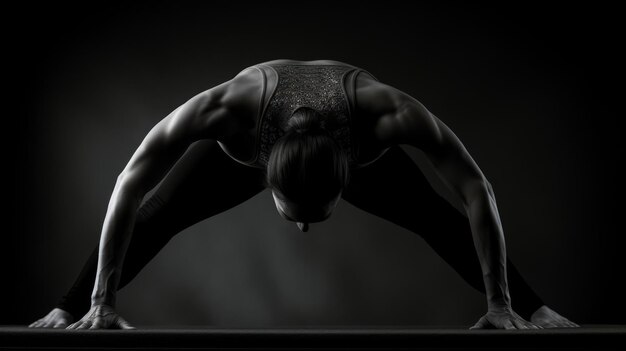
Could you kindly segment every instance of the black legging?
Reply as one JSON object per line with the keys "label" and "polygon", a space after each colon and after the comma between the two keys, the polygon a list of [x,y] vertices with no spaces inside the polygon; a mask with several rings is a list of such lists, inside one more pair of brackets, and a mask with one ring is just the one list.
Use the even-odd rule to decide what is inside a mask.
{"label": "black legging", "polygon": [[[264,190],[262,170],[244,166],[229,158],[214,141],[205,140],[194,143],[155,191],[139,209],[131,241],[125,258],[118,290],[128,284],[167,243],[170,239],[183,230],[203,220],[227,210],[247,200]],[[343,192],[343,199],[359,208],[396,224],[422,236],[428,244],[474,288],[484,293],[484,287],[481,268],[474,246],[468,218],[464,216],[434,190],[419,168],[403,149],[397,146],[387,151],[380,159],[368,166],[352,172],[349,186]],[[69,292],[61,298],[57,306],[69,312],[76,318],[82,317],[90,307],[90,298],[94,283],[99,249],[95,248]],[[526,319],[544,303],[523,279],[511,261],[507,260],[508,279],[514,310]]]}

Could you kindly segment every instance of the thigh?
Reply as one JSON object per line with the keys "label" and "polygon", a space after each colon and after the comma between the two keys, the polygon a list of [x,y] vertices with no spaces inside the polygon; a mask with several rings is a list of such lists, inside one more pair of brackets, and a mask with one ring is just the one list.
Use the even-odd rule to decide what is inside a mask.
{"label": "thigh", "polygon": [[372,164],[366,167],[352,171],[348,187],[344,190],[343,198],[357,207],[417,233],[426,238],[444,230],[448,230],[447,235],[464,236],[471,231],[467,217],[463,215],[451,204],[436,192],[417,165],[401,147],[397,146],[391,148],[380,158]]}
{"label": "thigh", "polygon": [[462,214],[451,204],[434,190],[418,166],[400,146],[393,146],[382,157],[369,166],[352,171],[350,185],[344,190],[343,198],[354,206],[405,228],[421,236],[435,251],[470,283],[480,289],[482,282],[480,266],[474,247],[470,224],[468,218]]}

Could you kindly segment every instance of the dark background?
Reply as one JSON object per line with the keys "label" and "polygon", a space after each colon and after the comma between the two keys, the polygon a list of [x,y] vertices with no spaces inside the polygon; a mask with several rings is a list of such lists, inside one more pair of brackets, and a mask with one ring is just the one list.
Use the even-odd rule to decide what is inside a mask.
{"label": "dark background", "polygon": [[[549,306],[578,323],[625,323],[623,273],[620,219],[623,211],[621,125],[622,112],[618,48],[624,42],[617,32],[616,8],[552,7],[524,2],[499,5],[414,2],[410,5],[387,1],[350,7],[337,2],[248,5],[237,3],[226,5],[157,1],[147,5],[105,1],[76,6],[37,5],[4,9],[4,98],[3,132],[5,204],[2,239],[2,324],[27,324],[46,314],[70,285],[99,238],[101,226],[116,177],[150,128],[191,96],[233,77],[244,67],[276,58],[341,60],[366,69],[383,81],[414,96],[454,130],[494,186],[511,258]],[[142,325],[286,326],[291,325],[471,325],[485,312],[484,296],[469,288],[417,235],[340,202],[333,216],[304,234],[277,214],[268,189],[251,200],[180,233],[118,297],[118,311],[132,323]],[[419,151],[403,146],[428,174],[432,174]]]}

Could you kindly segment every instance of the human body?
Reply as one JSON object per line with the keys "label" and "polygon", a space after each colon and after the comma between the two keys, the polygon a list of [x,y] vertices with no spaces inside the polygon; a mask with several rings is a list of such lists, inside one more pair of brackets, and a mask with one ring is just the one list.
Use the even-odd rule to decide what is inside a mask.
{"label": "human body", "polygon": [[[284,218],[298,223],[301,230],[307,231],[308,224],[327,219],[339,198],[421,235],[472,286],[486,293],[488,311],[475,326],[515,329],[576,325],[545,306],[507,259],[503,233],[492,187],[484,174],[452,131],[413,97],[380,81],[364,70],[341,62],[328,60],[310,61],[276,60],[246,68],[231,80],[195,96],[158,123],[148,134],[118,178],[107,211],[99,247],[85,267],[68,298],[85,301],[86,282],[95,275],[90,309],[85,316],[67,328],[89,328],[130,327],[114,310],[116,293],[119,287],[127,284],[172,237],[186,227],[224,211],[248,199],[269,186],[272,190],[278,212]],[[349,165],[350,179],[337,190],[335,196],[326,196],[325,206],[309,206],[301,201],[291,201],[268,182],[267,172],[274,147],[285,134],[286,122],[297,107],[311,106],[327,118],[325,129],[345,155],[342,162]],[[444,182],[464,202],[465,216],[435,193],[416,166],[399,146],[405,144],[422,150]],[[32,326],[64,326],[62,306],[60,310],[37,322]],[[524,315],[523,319],[512,308],[507,276],[507,266],[517,305]],[[153,196],[140,208],[143,197],[172,169]],[[314,85],[302,87],[315,81],[328,86],[316,90]],[[196,207],[202,197],[212,203]],[[274,112],[274,125],[268,122]]]}

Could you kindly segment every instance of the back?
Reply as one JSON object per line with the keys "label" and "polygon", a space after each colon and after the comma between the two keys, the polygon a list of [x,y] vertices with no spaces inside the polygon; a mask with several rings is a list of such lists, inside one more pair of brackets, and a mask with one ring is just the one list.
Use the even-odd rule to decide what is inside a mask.
{"label": "back", "polygon": [[[224,141],[220,144],[226,153],[238,162],[251,166],[261,168],[265,167],[274,143],[283,135],[292,112],[299,107],[307,106],[315,109],[325,116],[325,128],[334,136],[348,156],[352,166],[357,166],[359,155],[358,143],[353,136],[353,118],[355,107],[356,78],[363,69],[337,61],[323,60],[311,61],[275,60],[262,63],[249,67],[240,74],[254,76],[260,80],[260,96],[255,96],[255,105],[258,109],[252,128],[243,133],[235,140]],[[252,68],[258,71],[253,73]]]}

